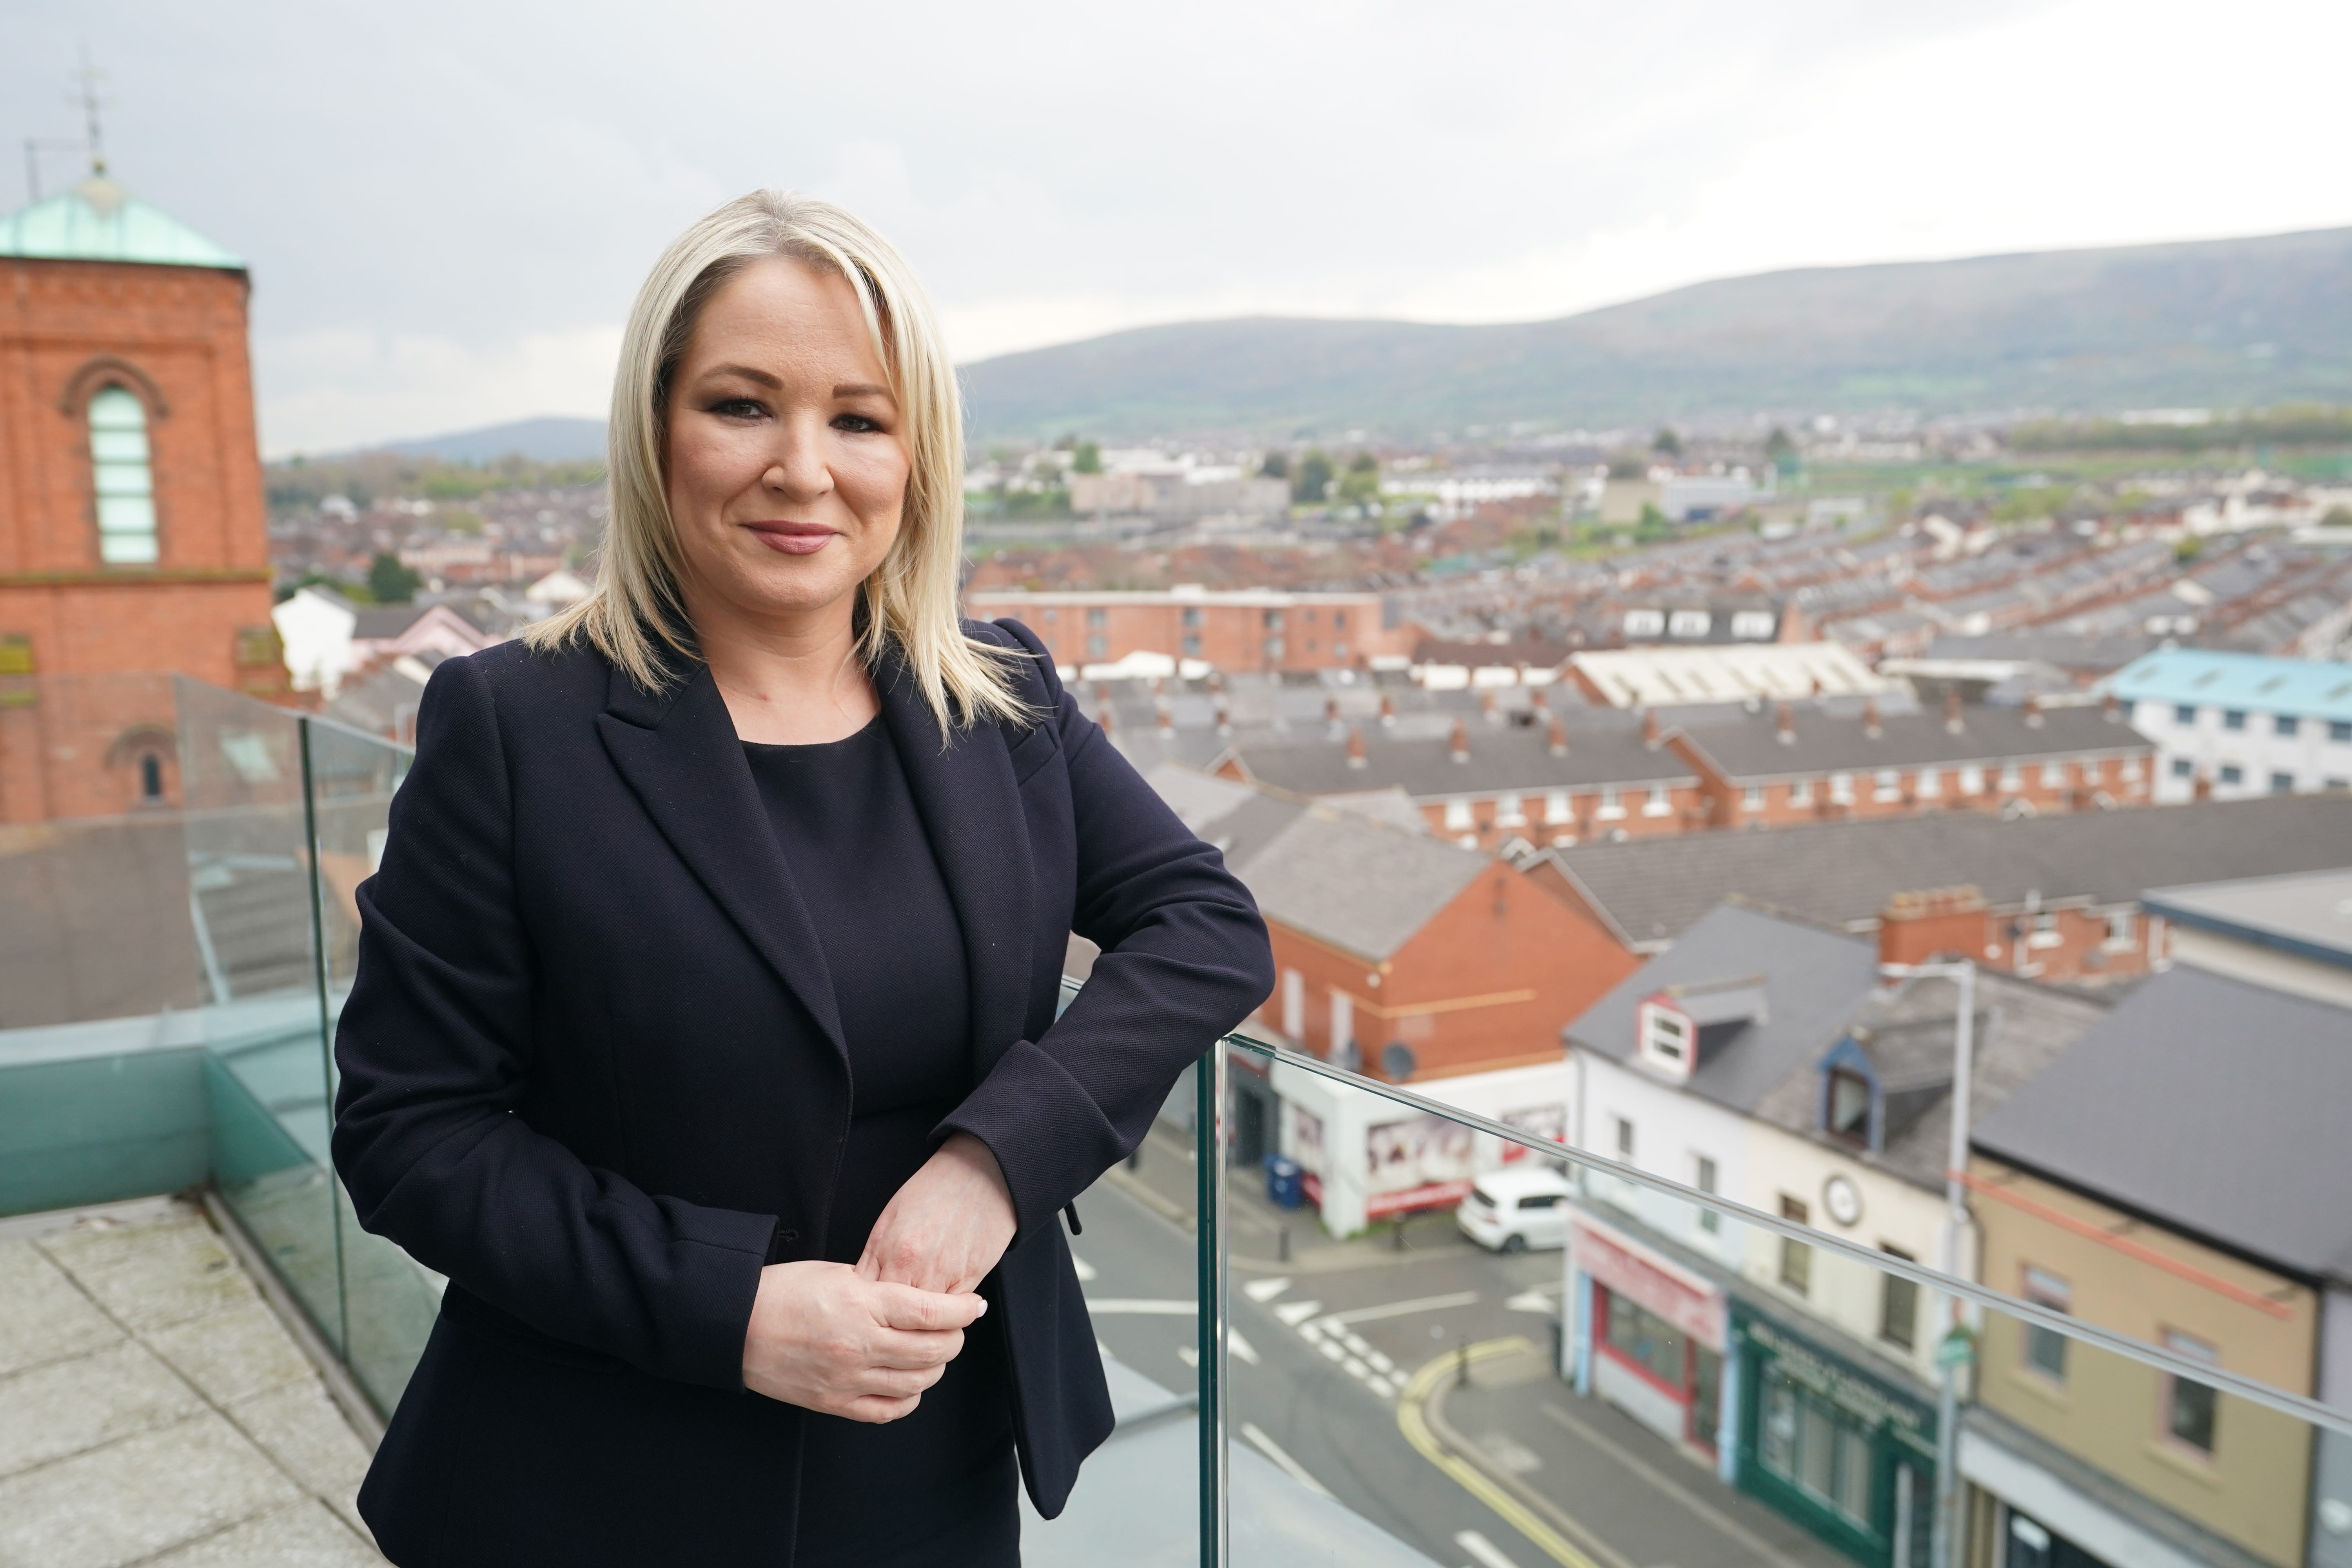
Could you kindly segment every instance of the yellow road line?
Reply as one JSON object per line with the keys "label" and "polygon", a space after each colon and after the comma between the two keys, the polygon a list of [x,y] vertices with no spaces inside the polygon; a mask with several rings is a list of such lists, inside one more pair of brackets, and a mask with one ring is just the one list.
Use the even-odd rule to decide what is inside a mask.
{"label": "yellow road line", "polygon": [[1421,1367],[1409,1381],[1397,1406],[1400,1430],[1417,1451],[1565,1568],[1601,1568],[1592,1559],[1564,1538],[1492,1479],[1435,1438],[1423,1412],[1423,1404],[1444,1378],[1454,1375],[1465,1358],[1472,1363],[1508,1354],[1534,1352],[1535,1347],[1522,1335],[1470,1344],[1465,1351],[1444,1354]]}

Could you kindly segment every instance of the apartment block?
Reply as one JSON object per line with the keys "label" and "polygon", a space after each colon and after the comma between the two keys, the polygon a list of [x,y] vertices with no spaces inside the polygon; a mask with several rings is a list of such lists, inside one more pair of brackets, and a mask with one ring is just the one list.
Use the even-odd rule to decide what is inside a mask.
{"label": "apartment block", "polygon": [[2135,660],[2114,677],[2113,690],[2129,706],[2133,723],[2158,750],[2157,799],[2168,801],[2352,790],[2352,664],[2200,649],[2167,648]]}

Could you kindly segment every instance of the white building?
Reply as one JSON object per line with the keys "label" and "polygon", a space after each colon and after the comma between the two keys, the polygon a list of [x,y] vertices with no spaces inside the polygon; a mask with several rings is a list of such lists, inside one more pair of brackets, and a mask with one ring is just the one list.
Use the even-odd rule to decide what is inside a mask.
{"label": "white building", "polygon": [[2352,788],[2352,664],[2169,647],[2144,656],[2116,674],[2112,689],[2126,704],[2133,725],[2158,747],[2157,802],[2185,803],[2205,789],[2216,799]]}

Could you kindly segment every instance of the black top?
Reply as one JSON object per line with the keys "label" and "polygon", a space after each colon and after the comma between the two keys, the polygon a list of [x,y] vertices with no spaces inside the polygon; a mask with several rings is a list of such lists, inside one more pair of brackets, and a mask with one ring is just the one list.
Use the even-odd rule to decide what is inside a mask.
{"label": "black top", "polygon": [[[960,926],[890,735],[878,718],[845,741],[812,745],[742,744],[767,816],[815,932],[829,973],[851,1070],[852,1120],[826,1227],[825,1259],[855,1265],[884,1206],[934,1152],[933,1131],[974,1087],[965,955]],[[873,1552],[898,1533],[930,1531],[973,1510],[1004,1506],[1010,1488],[1012,1429],[1000,1327],[986,1317],[968,1333],[965,1349],[908,1416],[882,1426],[811,1415],[802,1466],[798,1560],[804,1564]],[[799,1256],[780,1235],[772,1257]]]}

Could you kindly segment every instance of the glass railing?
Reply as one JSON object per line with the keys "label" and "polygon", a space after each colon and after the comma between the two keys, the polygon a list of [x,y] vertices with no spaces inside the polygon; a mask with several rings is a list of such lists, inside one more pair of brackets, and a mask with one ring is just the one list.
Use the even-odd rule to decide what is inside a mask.
{"label": "glass railing", "polygon": [[[2003,1179],[1975,1178],[1959,1205],[1838,1149],[1796,1138],[1655,1152],[1717,1186],[1714,1194],[1574,1145],[1577,1106],[1499,1104],[1483,1081],[1432,1083],[1403,1089],[1238,1034],[1202,1058],[1191,1117],[1165,1116],[1139,1154],[1079,1201],[1087,1231],[1075,1244],[1099,1338],[1118,1366],[1196,1401],[1199,1488],[1182,1560],[1214,1564],[1425,1563],[1629,1568],[1658,1563],[1889,1565],[2332,1564],[2352,1560],[2352,1414],[2314,1401],[2323,1294],[2123,1221],[2103,1226]],[[1118,1510],[1133,1473],[1117,1459],[1083,1479],[1072,1513]],[[1727,1194],[1771,1191],[1776,1212]],[[1991,1289],[1976,1279],[2017,1279],[2032,1295]]]}
{"label": "glass railing", "polygon": [[[2098,1563],[2352,1568],[2352,1415],[2316,1401],[2323,1352],[2343,1357],[2345,1296],[1993,1169],[1932,1191],[1828,1142],[1661,1110],[1641,1129],[1579,1103],[1571,1074],[1482,1075],[1394,1086],[1237,1034],[1190,1068],[1139,1149],[1077,1200],[1085,1229],[1072,1240],[1119,1422],[1057,1520],[1027,1521],[1030,1563],[1631,1567],[1862,1563],[1874,1568],[2045,1568]],[[164,798],[134,810],[0,830],[0,916],[18,936],[0,1035],[0,1211],[60,1206],[210,1183],[220,1202],[379,1414],[396,1405],[437,1312],[442,1280],[359,1226],[328,1159],[334,1023],[353,975],[357,886],[377,865],[405,748],[194,683],[177,683]],[[26,776],[5,746],[36,700],[0,694],[0,776]],[[53,729],[97,703],[88,692],[38,698]]]}

